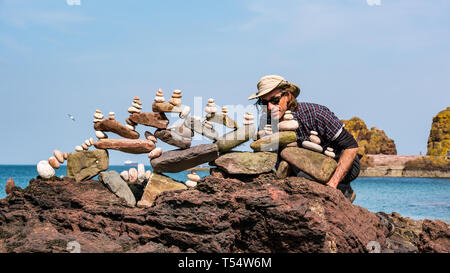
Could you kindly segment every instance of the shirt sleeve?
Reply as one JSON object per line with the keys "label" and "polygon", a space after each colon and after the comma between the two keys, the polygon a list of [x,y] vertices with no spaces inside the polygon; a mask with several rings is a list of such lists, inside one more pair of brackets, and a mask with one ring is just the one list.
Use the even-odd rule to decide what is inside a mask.
{"label": "shirt sleeve", "polygon": [[342,150],[353,148],[358,148],[358,145],[355,139],[354,138],[347,130],[343,129],[339,136],[331,143],[332,145],[333,146],[339,150],[344,151]]}
{"label": "shirt sleeve", "polygon": [[339,136],[343,130],[344,125],[342,121],[338,118],[337,118],[335,114],[326,107],[322,105],[319,110],[316,114],[316,118],[318,130],[321,137],[323,137],[326,143],[330,143],[339,137]]}

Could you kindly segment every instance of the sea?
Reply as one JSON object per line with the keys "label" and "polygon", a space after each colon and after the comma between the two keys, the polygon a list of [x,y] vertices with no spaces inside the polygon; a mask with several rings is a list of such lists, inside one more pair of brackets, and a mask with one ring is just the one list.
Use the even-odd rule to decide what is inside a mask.
{"label": "sea", "polygon": [[[412,218],[416,220],[423,219],[438,219],[446,221],[448,223],[450,219],[450,178],[399,178],[377,177],[361,177],[353,181],[351,185],[356,193],[356,197],[354,204],[361,206],[372,212],[387,212],[385,213],[398,212],[403,216]],[[6,182],[10,176],[13,178],[17,186],[24,188],[28,186],[30,179],[35,178],[37,175],[36,165],[0,165],[0,200],[6,196],[5,189]],[[187,171],[167,175],[179,181],[186,181]],[[128,170],[130,166],[110,166],[108,170],[115,170],[119,173],[124,170]],[[64,165],[55,171],[57,176],[66,176],[66,166]],[[209,175],[209,171],[199,171],[198,174],[202,177]],[[146,166],[146,170],[151,169],[151,166]]]}

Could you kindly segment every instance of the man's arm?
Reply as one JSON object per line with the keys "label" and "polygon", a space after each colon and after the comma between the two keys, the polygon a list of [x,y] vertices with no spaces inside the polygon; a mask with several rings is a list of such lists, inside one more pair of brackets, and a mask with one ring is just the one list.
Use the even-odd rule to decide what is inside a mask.
{"label": "man's arm", "polygon": [[327,184],[329,186],[336,188],[341,180],[345,177],[349,170],[358,153],[358,148],[352,148],[344,150],[338,162],[337,168],[336,169],[332,177]]}

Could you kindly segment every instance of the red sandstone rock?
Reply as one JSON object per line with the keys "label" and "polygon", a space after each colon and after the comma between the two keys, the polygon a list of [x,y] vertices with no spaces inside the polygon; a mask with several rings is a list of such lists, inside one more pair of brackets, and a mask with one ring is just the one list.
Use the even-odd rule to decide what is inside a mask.
{"label": "red sandstone rock", "polygon": [[134,123],[143,125],[150,126],[161,129],[166,129],[169,122],[169,121],[166,116],[163,112],[159,113],[135,113],[131,115],[130,115],[129,119]]}
{"label": "red sandstone rock", "polygon": [[149,153],[151,151],[155,148],[155,144],[151,141],[147,140],[135,139],[101,139],[94,143],[94,146],[98,149],[110,149],[117,150],[128,153],[137,154]]}
{"label": "red sandstone rock", "polygon": [[107,119],[94,123],[94,129],[97,131],[103,131],[112,132],[117,134],[123,137],[131,139],[138,139],[140,135],[139,134],[139,133],[128,128],[124,125],[118,122],[117,120],[113,119]]}

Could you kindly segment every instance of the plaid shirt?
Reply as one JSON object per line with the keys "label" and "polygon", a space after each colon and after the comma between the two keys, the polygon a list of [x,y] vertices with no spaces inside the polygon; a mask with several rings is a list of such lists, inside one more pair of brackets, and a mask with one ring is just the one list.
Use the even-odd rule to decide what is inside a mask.
{"label": "plaid shirt", "polygon": [[312,103],[300,102],[297,111],[292,112],[294,118],[298,121],[299,127],[296,131],[299,143],[309,139],[310,131],[314,130],[314,131],[318,132],[318,135],[321,140],[321,145],[325,147],[329,145],[333,141],[337,138],[342,131],[343,126],[343,122],[337,118],[333,112],[332,112],[326,107],[318,104]]}

